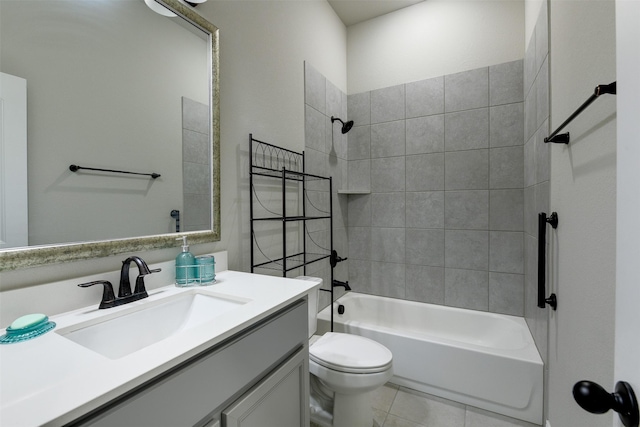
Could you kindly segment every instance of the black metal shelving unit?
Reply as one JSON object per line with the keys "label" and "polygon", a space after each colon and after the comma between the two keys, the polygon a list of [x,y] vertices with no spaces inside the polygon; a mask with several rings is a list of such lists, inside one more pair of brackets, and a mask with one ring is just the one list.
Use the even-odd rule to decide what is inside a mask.
{"label": "black metal shelving unit", "polygon": [[[332,178],[305,173],[305,163],[304,152],[296,152],[255,139],[251,133],[249,137],[250,159],[250,198],[251,272],[260,269],[276,270],[286,277],[288,272],[301,268],[307,275],[307,266],[330,257],[333,249],[332,186]],[[282,223],[282,256],[271,258],[265,254],[260,245],[255,228],[256,224],[263,222]],[[256,183],[257,176],[279,180],[282,194],[280,213],[266,208],[260,199]],[[308,223],[328,219],[329,248],[323,248],[310,238]],[[328,210],[324,211],[313,205],[315,212],[311,215],[307,215],[307,205],[311,203],[307,193],[311,182],[315,183],[313,191],[328,191]],[[301,252],[298,247],[293,253],[288,253],[287,242],[288,227],[299,224],[297,229],[301,236]],[[298,196],[293,207],[300,211],[296,215],[286,213],[292,206],[287,196],[294,191]],[[321,253],[307,253],[308,237],[320,249]],[[266,213],[256,217],[256,203],[260,204]],[[264,260],[256,261],[256,249],[263,256]]]}

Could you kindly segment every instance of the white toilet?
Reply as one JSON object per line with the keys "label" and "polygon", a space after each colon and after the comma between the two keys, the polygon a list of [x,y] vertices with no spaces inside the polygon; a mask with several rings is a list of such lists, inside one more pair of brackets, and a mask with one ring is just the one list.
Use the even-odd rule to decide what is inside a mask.
{"label": "white toilet", "polygon": [[310,400],[312,422],[324,427],[371,427],[373,423],[371,400],[372,392],[387,382],[393,376],[391,351],[376,341],[356,335],[329,332],[321,336],[315,335],[317,318],[318,296],[321,280],[309,277],[299,277],[299,279],[317,281],[318,285],[309,292],[309,363],[311,395]]}

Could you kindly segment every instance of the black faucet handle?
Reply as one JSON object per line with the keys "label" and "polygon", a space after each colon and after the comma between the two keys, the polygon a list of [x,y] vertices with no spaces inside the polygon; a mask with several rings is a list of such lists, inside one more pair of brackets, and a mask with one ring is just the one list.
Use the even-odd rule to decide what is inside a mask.
{"label": "black faucet handle", "polygon": [[83,288],[90,287],[96,285],[103,284],[103,294],[101,302],[99,307],[100,309],[112,307],[114,302],[116,299],[113,288],[111,282],[104,280],[99,280],[90,282],[78,284],[78,286]]}
{"label": "black faucet handle", "polygon": [[147,296],[148,296],[145,286],[144,281],[144,276],[150,274],[159,272],[162,270],[159,268],[157,269],[148,270],[148,271],[144,273],[141,273],[137,276],[136,281],[135,288],[133,293],[136,294],[143,294],[145,298]]}

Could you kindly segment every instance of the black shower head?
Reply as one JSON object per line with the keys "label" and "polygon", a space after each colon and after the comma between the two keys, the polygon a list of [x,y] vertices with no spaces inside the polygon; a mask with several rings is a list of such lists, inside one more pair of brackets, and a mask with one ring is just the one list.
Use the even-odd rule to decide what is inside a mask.
{"label": "black shower head", "polygon": [[342,123],[342,127],[341,131],[343,135],[350,131],[354,124],[352,120],[345,123],[344,121],[339,118],[331,116],[331,121],[333,124],[336,120],[341,122]]}

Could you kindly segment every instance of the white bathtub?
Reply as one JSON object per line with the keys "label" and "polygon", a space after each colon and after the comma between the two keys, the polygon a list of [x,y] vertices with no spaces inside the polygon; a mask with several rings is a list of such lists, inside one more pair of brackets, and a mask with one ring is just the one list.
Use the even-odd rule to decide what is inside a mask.
{"label": "white bathtub", "polygon": [[[334,303],[334,331],[351,333],[368,337],[380,342],[392,351],[394,376],[391,382],[402,386],[541,425],[543,416],[543,364],[524,319],[517,317],[388,298],[349,292]],[[318,314],[318,334],[330,330],[330,310],[328,306]],[[338,303],[345,306],[345,314],[338,314]]]}

